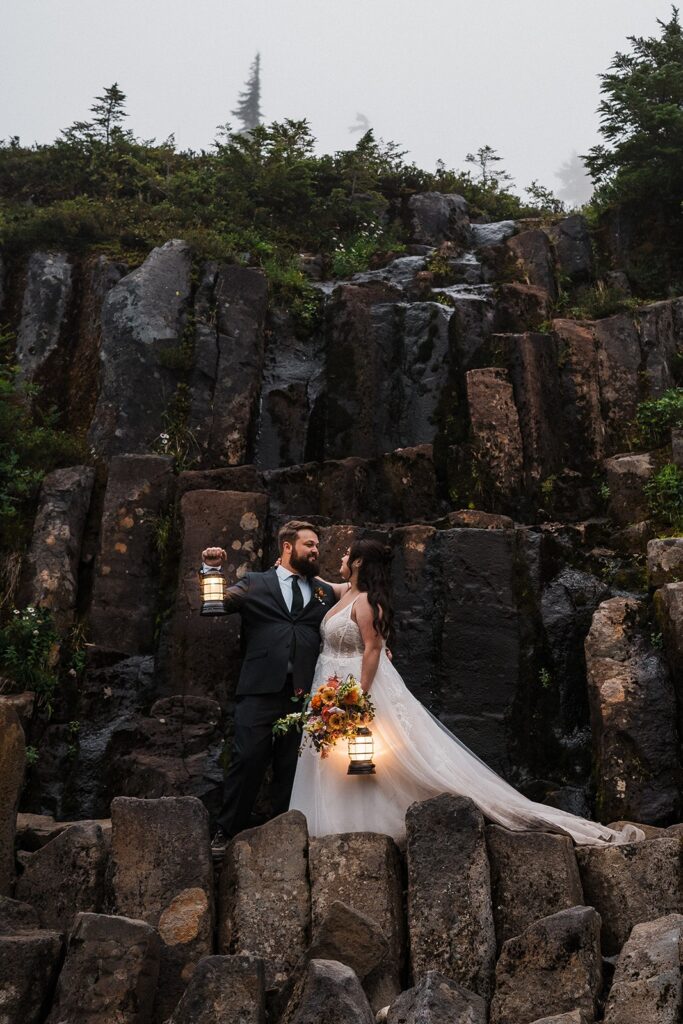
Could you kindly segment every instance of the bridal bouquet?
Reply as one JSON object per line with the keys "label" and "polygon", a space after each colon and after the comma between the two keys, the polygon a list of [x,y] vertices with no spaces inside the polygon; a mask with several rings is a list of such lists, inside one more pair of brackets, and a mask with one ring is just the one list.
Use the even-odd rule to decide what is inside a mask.
{"label": "bridal bouquet", "polygon": [[312,695],[306,695],[304,709],[280,718],[274,723],[273,732],[280,736],[294,726],[303,733],[302,748],[308,741],[324,759],[338,740],[351,739],[375,717],[375,710],[370,696],[362,691],[360,684],[350,673],[344,681],[334,674]]}

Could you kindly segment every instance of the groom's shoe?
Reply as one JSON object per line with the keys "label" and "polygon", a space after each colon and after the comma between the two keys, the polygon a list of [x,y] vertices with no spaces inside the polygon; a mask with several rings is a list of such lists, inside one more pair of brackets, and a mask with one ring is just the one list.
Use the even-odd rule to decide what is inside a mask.
{"label": "groom's shoe", "polygon": [[222,828],[218,827],[211,841],[211,853],[214,858],[222,857],[225,852],[227,846],[230,841],[230,837],[226,835]]}

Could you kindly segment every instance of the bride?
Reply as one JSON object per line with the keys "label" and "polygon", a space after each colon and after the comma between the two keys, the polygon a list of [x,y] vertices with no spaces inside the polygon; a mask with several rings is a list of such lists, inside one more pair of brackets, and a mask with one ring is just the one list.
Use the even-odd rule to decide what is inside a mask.
{"label": "bride", "polygon": [[404,816],[410,804],[447,792],[472,798],[486,818],[511,830],[537,830],[564,833],[581,845],[623,844],[645,838],[641,830],[629,825],[619,832],[561,810],[533,802],[502,780],[437,720],[409,691],[387,654],[386,643],[392,624],[389,573],[391,550],[373,539],[355,540],[340,562],[344,584],[333,584],[338,601],[321,622],[322,646],[312,686],[313,693],[331,676],[355,675],[364,691],[370,692],[377,713],[372,725],[376,774],[347,777],[348,759],[346,744],[338,743],[324,760],[309,745],[300,754],[289,808],[305,813],[310,835],[368,831],[388,834],[401,841],[405,834]]}

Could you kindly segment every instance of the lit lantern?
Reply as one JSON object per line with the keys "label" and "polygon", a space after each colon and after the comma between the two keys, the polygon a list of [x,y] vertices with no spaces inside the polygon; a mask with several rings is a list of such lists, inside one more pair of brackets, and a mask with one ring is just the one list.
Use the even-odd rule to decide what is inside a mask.
{"label": "lit lantern", "polygon": [[348,742],[348,752],[350,763],[347,771],[348,775],[363,774],[375,774],[375,766],[372,761],[374,750],[372,732],[366,728],[360,728],[355,737],[350,738]]}
{"label": "lit lantern", "polygon": [[201,615],[213,616],[226,614],[225,604],[226,592],[226,580],[221,568],[211,568],[200,569],[201,598],[202,597]]}

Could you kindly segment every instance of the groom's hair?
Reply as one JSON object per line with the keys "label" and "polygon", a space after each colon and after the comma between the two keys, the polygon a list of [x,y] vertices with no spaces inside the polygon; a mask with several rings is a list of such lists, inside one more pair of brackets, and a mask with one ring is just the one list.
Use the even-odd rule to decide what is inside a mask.
{"label": "groom's hair", "polygon": [[297,539],[299,532],[305,530],[310,530],[319,537],[319,531],[314,525],[306,521],[298,520],[291,520],[284,524],[278,531],[278,548],[281,555],[285,541],[286,542],[294,545]]}

